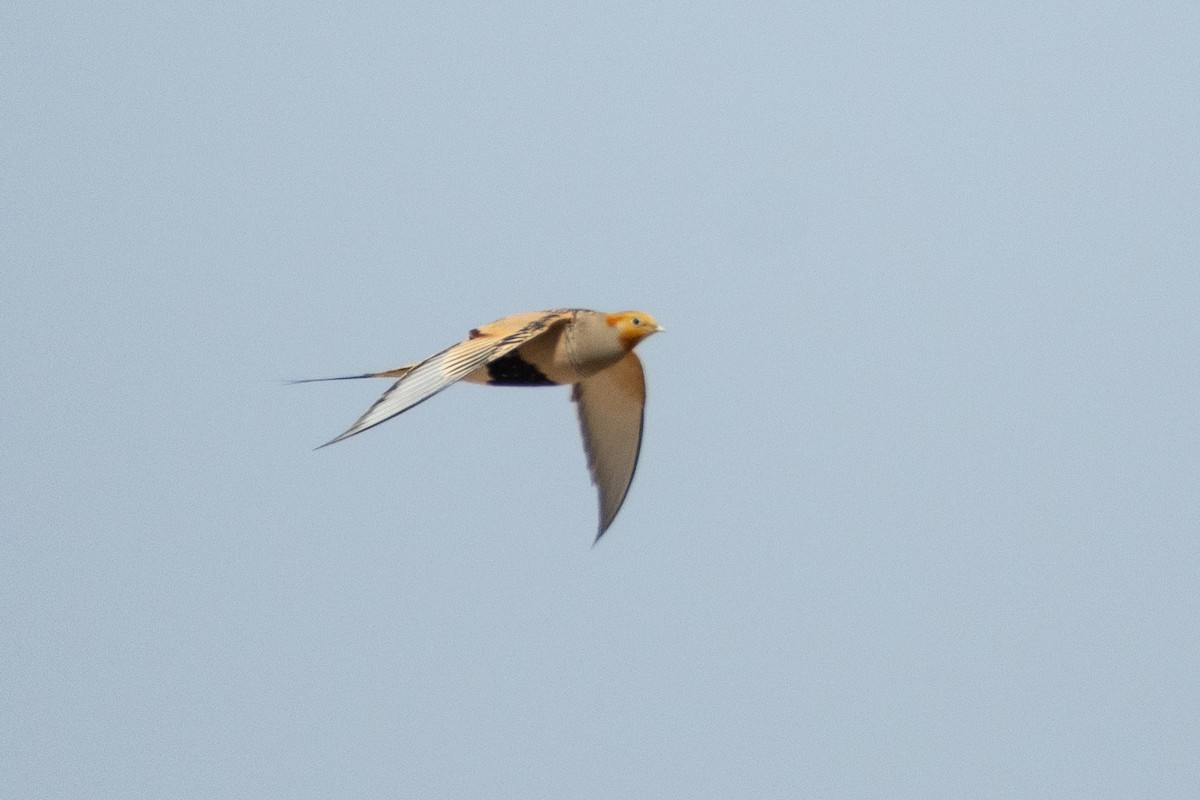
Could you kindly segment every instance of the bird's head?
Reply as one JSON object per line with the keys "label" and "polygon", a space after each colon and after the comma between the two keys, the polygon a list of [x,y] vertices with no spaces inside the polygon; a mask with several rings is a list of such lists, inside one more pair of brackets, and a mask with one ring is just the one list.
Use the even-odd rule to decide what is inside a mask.
{"label": "bird's head", "polygon": [[619,341],[626,350],[631,350],[642,340],[663,329],[652,316],[644,312],[636,311],[624,311],[607,315],[606,324],[615,330]]}

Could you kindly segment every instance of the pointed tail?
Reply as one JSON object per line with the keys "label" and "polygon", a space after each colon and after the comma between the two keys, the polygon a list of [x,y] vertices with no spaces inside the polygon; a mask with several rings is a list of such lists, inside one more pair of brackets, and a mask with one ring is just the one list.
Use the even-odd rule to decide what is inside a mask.
{"label": "pointed tail", "polygon": [[345,380],[355,380],[369,378],[387,378],[398,379],[403,377],[412,369],[414,365],[406,365],[395,369],[379,372],[354,375],[330,377],[292,380],[285,381],[288,385],[316,382],[338,381]]}

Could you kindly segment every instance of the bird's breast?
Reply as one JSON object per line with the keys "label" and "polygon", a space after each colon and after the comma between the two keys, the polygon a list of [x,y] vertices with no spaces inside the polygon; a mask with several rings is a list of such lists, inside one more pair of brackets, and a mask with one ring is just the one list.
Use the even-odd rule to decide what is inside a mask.
{"label": "bird's breast", "polygon": [[511,352],[477,369],[466,378],[468,382],[507,386],[540,386],[574,384],[611,366],[627,354],[609,328],[599,325],[590,317],[560,326],[532,339]]}

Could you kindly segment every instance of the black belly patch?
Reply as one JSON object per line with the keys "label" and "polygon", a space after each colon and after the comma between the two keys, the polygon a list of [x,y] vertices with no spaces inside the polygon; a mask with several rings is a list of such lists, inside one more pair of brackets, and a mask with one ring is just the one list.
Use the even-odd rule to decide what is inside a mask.
{"label": "black belly patch", "polygon": [[534,366],[521,358],[514,352],[493,361],[487,365],[490,385],[517,386],[550,386],[555,384],[551,381]]}

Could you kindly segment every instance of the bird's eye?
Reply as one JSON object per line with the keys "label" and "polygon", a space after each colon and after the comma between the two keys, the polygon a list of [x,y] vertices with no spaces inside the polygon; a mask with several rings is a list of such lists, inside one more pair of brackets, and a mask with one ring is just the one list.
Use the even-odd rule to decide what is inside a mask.
{"label": "bird's eye", "polygon": [[635,326],[640,326],[641,322],[640,318],[636,317],[635,317],[631,319],[631,324]]}

